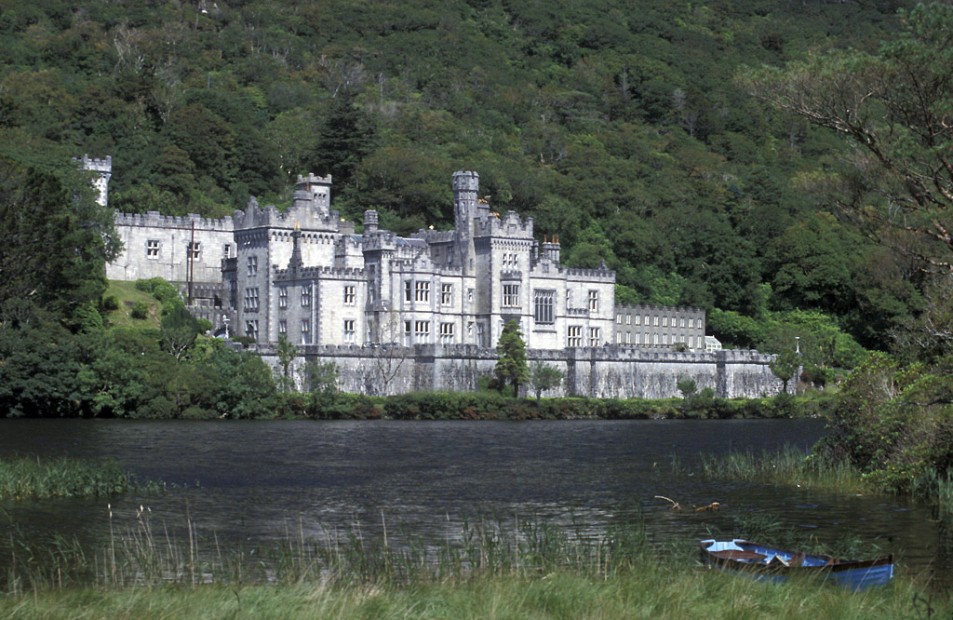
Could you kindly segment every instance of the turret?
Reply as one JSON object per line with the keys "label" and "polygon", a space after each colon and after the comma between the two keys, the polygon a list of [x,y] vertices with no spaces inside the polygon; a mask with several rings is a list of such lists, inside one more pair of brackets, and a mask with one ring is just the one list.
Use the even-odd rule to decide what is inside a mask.
{"label": "turret", "polygon": [[378,214],[376,210],[366,210],[364,213],[364,232],[368,233],[377,232],[379,223]]}
{"label": "turret", "polygon": [[111,175],[111,155],[101,159],[90,158],[85,154],[79,161],[84,170],[94,172],[98,175],[94,182],[94,187],[97,192],[97,203],[105,207],[108,203],[108,186]]}
{"label": "turret", "polygon": [[458,230],[465,225],[469,228],[470,222],[476,214],[476,208],[478,200],[479,182],[479,174],[471,171],[458,171],[453,174],[452,184],[454,195],[456,226]]}
{"label": "turret", "polygon": [[306,176],[298,176],[295,187],[293,208],[306,208],[311,207],[323,216],[328,216],[330,208],[330,201],[332,176],[319,177],[311,173]]}

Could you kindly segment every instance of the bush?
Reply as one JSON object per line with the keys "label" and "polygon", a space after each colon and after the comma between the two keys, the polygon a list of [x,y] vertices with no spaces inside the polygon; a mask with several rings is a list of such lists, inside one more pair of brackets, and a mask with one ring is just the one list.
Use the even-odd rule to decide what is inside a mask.
{"label": "bush", "polygon": [[148,318],[149,312],[149,306],[143,302],[140,301],[135,303],[129,315],[134,319],[140,320],[144,320]]}

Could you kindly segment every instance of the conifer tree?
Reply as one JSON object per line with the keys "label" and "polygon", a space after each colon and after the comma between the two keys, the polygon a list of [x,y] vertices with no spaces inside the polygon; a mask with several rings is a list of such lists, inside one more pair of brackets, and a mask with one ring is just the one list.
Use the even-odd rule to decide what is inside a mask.
{"label": "conifer tree", "polygon": [[505,324],[497,345],[498,359],[494,372],[501,389],[507,382],[513,386],[514,397],[519,395],[519,388],[529,377],[525,343],[522,338],[518,323],[511,319]]}

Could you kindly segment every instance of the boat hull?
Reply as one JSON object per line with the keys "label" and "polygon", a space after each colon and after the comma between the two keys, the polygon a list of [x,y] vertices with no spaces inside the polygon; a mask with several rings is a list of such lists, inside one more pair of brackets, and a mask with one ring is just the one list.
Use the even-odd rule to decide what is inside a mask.
{"label": "boat hull", "polygon": [[883,557],[870,560],[848,560],[821,554],[812,554],[775,548],[737,539],[730,541],[705,540],[700,543],[703,560],[708,564],[721,568],[743,572],[759,580],[777,582],[793,578],[815,576],[852,590],[859,590],[884,585],[892,579],[894,570],[892,556]]}

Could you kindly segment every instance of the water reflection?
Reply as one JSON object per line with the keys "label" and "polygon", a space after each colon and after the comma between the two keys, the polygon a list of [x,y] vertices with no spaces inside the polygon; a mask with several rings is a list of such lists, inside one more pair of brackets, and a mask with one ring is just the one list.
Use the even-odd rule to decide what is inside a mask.
{"label": "water reflection", "polygon": [[[824,542],[857,536],[899,556],[901,563],[921,571],[937,563],[937,570],[950,569],[950,558],[933,551],[939,535],[925,507],[892,498],[845,497],[801,489],[779,489],[753,484],[713,482],[683,473],[697,466],[699,455],[738,449],[774,449],[789,443],[808,449],[824,432],[821,421],[671,421],[506,423],[486,422],[232,422],[222,423],[0,420],[0,456],[17,454],[110,457],[144,479],[161,480],[177,488],[158,496],[134,496],[112,501],[113,526],[133,527],[140,504],[150,509],[151,521],[182,537],[188,517],[205,540],[258,542],[288,538],[289,531],[320,537],[332,531],[358,527],[369,535],[387,526],[392,541],[409,535],[438,541],[458,533],[463,522],[534,518],[591,532],[644,519],[653,541],[694,540],[714,533],[735,536],[739,518],[763,514],[794,527],[805,528]],[[17,527],[28,539],[42,539],[57,531],[94,545],[108,535],[110,523],[105,500],[10,503],[0,506],[0,527]],[[668,496],[687,506],[721,502],[720,512],[675,512],[655,495]]]}

